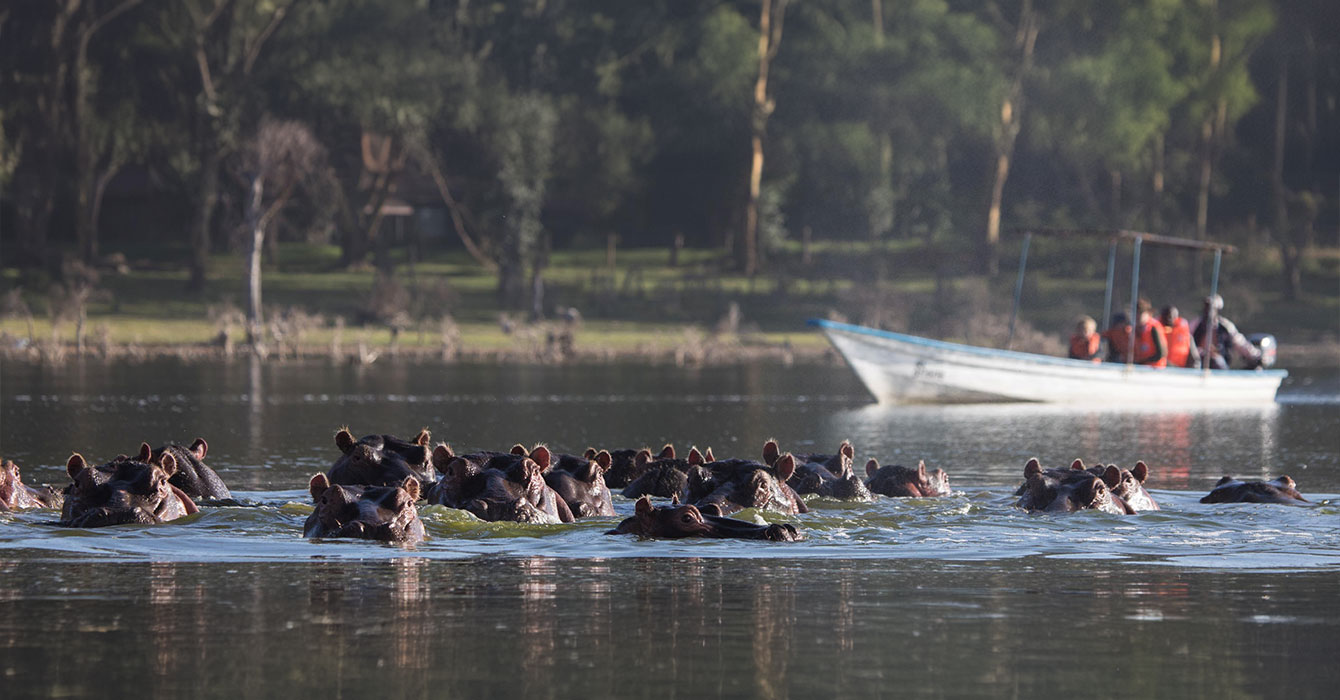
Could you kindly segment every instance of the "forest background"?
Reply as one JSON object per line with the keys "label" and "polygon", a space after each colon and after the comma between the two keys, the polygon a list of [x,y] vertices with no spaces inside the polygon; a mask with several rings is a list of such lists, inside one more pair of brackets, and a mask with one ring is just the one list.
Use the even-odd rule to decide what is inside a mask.
{"label": "forest background", "polygon": [[[1283,347],[1340,345],[1340,4],[1329,0],[446,0],[16,0],[0,8],[0,342],[8,352],[60,355],[70,348],[246,346],[279,356],[324,348],[423,348],[449,356],[520,346],[538,358],[654,350],[701,358],[704,345],[820,348],[802,320],[815,315],[982,344],[1002,345],[1023,228],[1131,229],[1233,244],[1220,284],[1229,315],[1246,329],[1279,334]],[[1058,353],[1078,313],[1101,317],[1108,241],[1067,237],[1034,242],[1017,346]],[[1148,249],[1141,272],[1141,294],[1195,316],[1211,281],[1209,255]]]}

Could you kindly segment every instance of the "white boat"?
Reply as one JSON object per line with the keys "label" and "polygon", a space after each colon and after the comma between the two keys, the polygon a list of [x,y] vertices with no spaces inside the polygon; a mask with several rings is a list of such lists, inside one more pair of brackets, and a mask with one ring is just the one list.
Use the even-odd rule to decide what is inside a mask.
{"label": "white boat", "polygon": [[[822,329],[879,403],[941,403],[1032,402],[1071,403],[1100,407],[1112,404],[1138,405],[1183,403],[1214,404],[1273,402],[1286,370],[1220,370],[1150,367],[1128,363],[1101,363],[954,343],[825,320],[810,320]],[[1110,242],[1103,318],[1111,318],[1115,262],[1119,242],[1133,242],[1129,318],[1136,318],[1142,245],[1214,253],[1214,263],[1210,294],[1216,296],[1222,254],[1237,250],[1230,245],[1123,230],[1107,231],[1060,229],[1021,230],[1024,237],[1010,323],[1011,345],[1032,236],[1105,238]],[[1134,354],[1134,337],[1125,355]]]}
{"label": "white boat", "polygon": [[1113,404],[1246,403],[1273,402],[1286,370],[1214,370],[1171,368],[1157,369],[1139,365],[1091,362],[1022,352],[965,345],[824,320],[814,320],[810,322],[820,327],[879,403],[1056,402],[1102,407]]}

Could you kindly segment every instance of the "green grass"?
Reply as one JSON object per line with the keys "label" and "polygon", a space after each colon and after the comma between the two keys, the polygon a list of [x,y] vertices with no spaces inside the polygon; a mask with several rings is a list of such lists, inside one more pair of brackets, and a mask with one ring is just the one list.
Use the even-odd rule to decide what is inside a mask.
{"label": "green grass", "polygon": [[[623,351],[673,348],[714,329],[734,302],[752,339],[801,347],[821,347],[824,341],[803,324],[806,318],[837,313],[857,322],[878,305],[895,329],[935,336],[946,318],[978,311],[1008,315],[1014,291],[1017,249],[1001,251],[1001,275],[991,280],[963,275],[968,263],[910,240],[883,242],[823,242],[812,246],[812,262],[801,265],[799,245],[789,244],[768,261],[764,273],[752,280],[727,270],[727,259],[719,250],[682,250],[677,267],[670,267],[667,249],[619,249],[614,268],[608,267],[604,248],[554,251],[545,274],[547,308],[572,306],[585,317],[576,336],[580,346]],[[185,267],[170,260],[131,258],[131,274],[103,273],[98,293],[88,305],[88,338],[104,334],[110,342],[158,345],[209,343],[221,330],[209,312],[246,305],[241,255],[218,255],[210,260],[210,281],[204,294],[187,294]],[[440,318],[449,314],[456,322],[465,348],[504,348],[529,340],[501,332],[499,317],[524,318],[524,313],[498,306],[495,276],[461,251],[436,251],[410,265],[403,250],[394,251],[395,278],[408,294],[412,324],[398,341],[404,346],[440,346]],[[1334,340],[1340,332],[1340,249],[1312,251],[1305,262],[1304,298],[1288,303],[1280,293],[1278,254],[1271,248],[1225,258],[1224,290],[1231,316],[1244,330],[1274,332],[1284,343]],[[391,330],[370,315],[366,302],[374,287],[373,269],[341,269],[337,246],[284,242],[264,272],[264,301],[270,312],[291,308],[319,316],[322,324],[302,335],[304,345],[329,347],[335,335],[335,318],[345,319],[342,343],[386,344]],[[1031,250],[1020,319],[1043,332],[1064,338],[1078,313],[1101,317],[1107,246],[1062,241],[1038,243]],[[1140,288],[1156,304],[1176,302],[1187,316],[1195,315],[1204,290],[1191,285],[1193,260],[1173,259],[1152,265]],[[36,340],[50,340],[53,308],[49,282],[8,269],[0,273],[4,290],[23,284],[22,298],[32,313]],[[27,319],[13,312],[0,319],[0,330],[11,336],[27,336]],[[1130,282],[1122,263],[1117,273],[1116,294],[1124,305]],[[60,322],[59,338],[73,339],[74,323]]]}

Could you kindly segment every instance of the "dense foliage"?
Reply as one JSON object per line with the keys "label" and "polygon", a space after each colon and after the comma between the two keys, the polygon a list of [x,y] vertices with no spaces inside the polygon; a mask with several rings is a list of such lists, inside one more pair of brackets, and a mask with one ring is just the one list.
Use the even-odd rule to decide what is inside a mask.
{"label": "dense foliage", "polygon": [[[788,239],[847,240],[921,239],[982,270],[994,268],[1000,232],[1020,225],[1123,227],[1231,241],[1267,240],[1284,261],[1286,294],[1296,293],[1298,260],[1311,245],[1336,245],[1340,170],[1340,6],[1330,0],[782,0],[762,6],[773,22],[763,42],[759,0],[19,0],[0,9],[0,226],[5,266],[59,268],[63,257],[96,261],[112,241],[156,242],[164,260],[190,267],[193,288],[207,284],[210,251],[245,250],[258,225],[274,238],[338,243],[346,266],[383,254],[397,203],[443,209],[442,227],[499,276],[499,292],[518,305],[554,248],[602,246],[614,234],[623,246],[671,246],[673,241],[733,251],[740,270],[767,269],[767,253]],[[274,121],[300,125],[324,151],[306,168],[256,194],[262,125]],[[756,134],[762,184],[751,197],[751,137]]]}

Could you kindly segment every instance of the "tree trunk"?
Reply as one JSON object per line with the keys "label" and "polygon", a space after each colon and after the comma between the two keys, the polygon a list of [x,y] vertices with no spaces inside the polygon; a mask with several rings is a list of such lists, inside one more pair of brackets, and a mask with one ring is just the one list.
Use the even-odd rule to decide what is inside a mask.
{"label": "tree trunk", "polygon": [[263,323],[261,275],[261,256],[264,245],[264,226],[262,220],[262,210],[264,186],[264,178],[258,174],[253,176],[246,211],[246,220],[249,233],[248,242],[248,259],[246,278],[248,292],[247,323],[248,340],[254,350],[258,349],[263,338]]}
{"label": "tree trunk", "polygon": [[206,284],[213,215],[218,199],[219,175],[221,157],[217,149],[207,145],[208,150],[202,159],[196,217],[191,230],[191,249],[190,276],[187,289],[192,292],[202,292]]}
{"label": "tree trunk", "polygon": [[1020,13],[1015,40],[1015,46],[1018,53],[1018,64],[1010,86],[1001,106],[1001,119],[996,141],[996,164],[989,207],[985,240],[984,267],[987,274],[993,277],[998,273],[997,251],[999,246],[1004,187],[1008,178],[1013,151],[1021,126],[1024,81],[1030,72],[1039,28],[1037,16],[1032,7],[1031,0],[1024,0]]}
{"label": "tree trunk", "polygon": [[781,39],[786,0],[776,0],[775,13],[773,0],[763,0],[761,4],[758,49],[758,71],[753,94],[753,117],[751,121],[751,148],[752,152],[748,196],[742,245],[738,250],[741,266],[745,275],[753,278],[759,267],[758,242],[759,208],[761,192],[761,179],[764,162],[763,138],[769,116],[775,107],[775,103],[768,95],[768,79],[771,60],[776,56]]}

